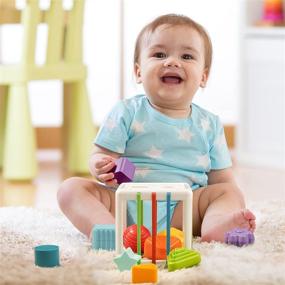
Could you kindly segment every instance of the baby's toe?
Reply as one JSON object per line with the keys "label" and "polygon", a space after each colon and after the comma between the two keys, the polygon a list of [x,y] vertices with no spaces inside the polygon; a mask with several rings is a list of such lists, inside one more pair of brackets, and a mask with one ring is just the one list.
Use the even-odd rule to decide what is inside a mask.
{"label": "baby's toe", "polygon": [[248,209],[244,209],[243,211],[243,215],[246,220],[255,220],[256,218],[254,214]]}
{"label": "baby's toe", "polygon": [[253,232],[256,228],[256,224],[255,220],[251,220],[249,221],[250,227],[250,228]]}

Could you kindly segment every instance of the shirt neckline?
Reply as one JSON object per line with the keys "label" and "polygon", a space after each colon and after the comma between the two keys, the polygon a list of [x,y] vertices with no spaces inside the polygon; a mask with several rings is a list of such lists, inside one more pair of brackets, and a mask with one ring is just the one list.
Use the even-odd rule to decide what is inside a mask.
{"label": "shirt neckline", "polygon": [[170,125],[178,126],[185,125],[185,123],[192,123],[192,119],[194,114],[194,104],[191,104],[192,109],[191,111],[191,115],[186,118],[173,118],[166,115],[160,112],[153,107],[152,106],[147,97],[145,95],[144,100],[144,105],[147,111],[153,116],[160,121],[161,121]]}

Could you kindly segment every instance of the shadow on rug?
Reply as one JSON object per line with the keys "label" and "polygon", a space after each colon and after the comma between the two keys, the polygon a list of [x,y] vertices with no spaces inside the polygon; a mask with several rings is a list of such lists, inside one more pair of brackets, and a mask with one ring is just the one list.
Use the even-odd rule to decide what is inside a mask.
{"label": "shadow on rug", "polygon": [[[131,284],[131,275],[129,271],[119,272],[112,260],[115,256],[114,252],[100,251],[96,252],[90,249],[90,242],[72,226],[61,213],[42,211],[30,208],[18,207],[0,208],[0,284],[99,284]],[[285,258],[285,201],[272,201],[261,203],[251,204],[250,208],[257,214],[257,228],[255,234],[256,242],[252,245],[240,248],[229,245],[217,243],[200,243],[198,239],[194,240],[193,248],[201,252],[202,260],[199,266],[169,273],[166,269],[159,271],[159,284],[243,284],[259,284],[285,284],[284,264]],[[56,268],[41,268],[34,266],[34,256],[33,247],[42,244],[57,244],[60,248],[61,266]]]}

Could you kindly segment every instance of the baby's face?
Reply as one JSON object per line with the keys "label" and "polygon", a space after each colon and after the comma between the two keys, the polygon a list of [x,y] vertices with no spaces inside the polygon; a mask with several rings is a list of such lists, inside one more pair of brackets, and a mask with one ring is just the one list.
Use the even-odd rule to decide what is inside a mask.
{"label": "baby's face", "polygon": [[196,30],[187,26],[175,26],[171,27],[163,25],[158,28],[142,42],[140,58],[140,62],[135,67],[137,82],[143,84],[145,91],[151,103],[161,108],[166,108],[176,110],[189,107],[193,97],[199,87],[204,87],[207,79],[207,71],[204,67],[204,44],[203,39]]}

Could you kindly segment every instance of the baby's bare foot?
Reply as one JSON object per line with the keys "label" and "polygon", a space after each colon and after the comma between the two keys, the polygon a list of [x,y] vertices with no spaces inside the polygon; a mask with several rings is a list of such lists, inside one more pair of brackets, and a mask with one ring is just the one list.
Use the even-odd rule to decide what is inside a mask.
{"label": "baby's bare foot", "polygon": [[235,228],[244,228],[249,230],[253,232],[256,226],[255,221],[255,216],[250,210],[246,209],[241,209],[235,212],[223,215],[218,215],[206,217],[206,221],[203,221],[202,226],[202,241],[206,241],[208,242],[213,241],[217,241],[224,242],[225,234],[226,232],[231,230]]}

